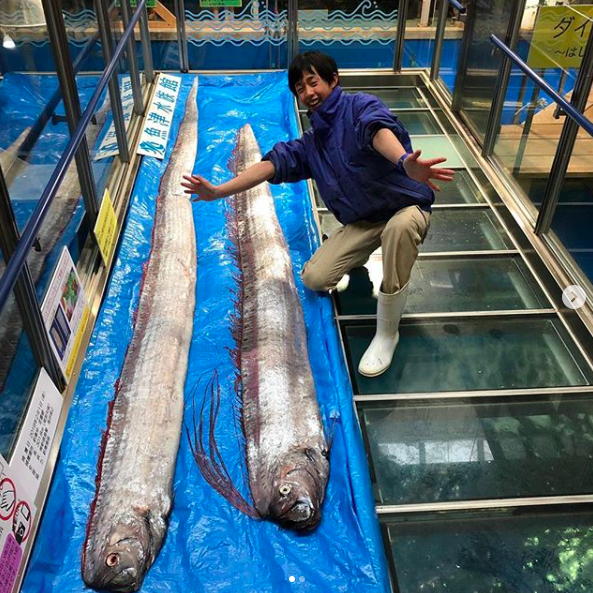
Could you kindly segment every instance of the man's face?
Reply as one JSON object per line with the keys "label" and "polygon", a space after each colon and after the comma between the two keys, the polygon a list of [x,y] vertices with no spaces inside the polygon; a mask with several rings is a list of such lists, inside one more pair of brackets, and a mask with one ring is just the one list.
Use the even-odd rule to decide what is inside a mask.
{"label": "man's face", "polygon": [[305,71],[302,78],[295,86],[298,97],[301,103],[311,111],[317,109],[329,96],[338,83],[338,76],[336,72],[331,83],[328,83],[318,75],[313,67],[312,72]]}

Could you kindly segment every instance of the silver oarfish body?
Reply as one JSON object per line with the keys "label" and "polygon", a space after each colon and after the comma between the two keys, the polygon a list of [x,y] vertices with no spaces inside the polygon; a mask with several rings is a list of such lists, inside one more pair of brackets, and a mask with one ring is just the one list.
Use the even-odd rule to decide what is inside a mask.
{"label": "silver oarfish body", "polygon": [[194,167],[197,145],[197,78],[187,100],[185,113],[169,163],[161,182],[157,198],[152,247],[141,289],[133,336],[127,351],[114,400],[111,406],[98,469],[96,498],[92,504],[82,562],[83,579],[88,586],[101,590],[134,591],[140,588],[146,573],[158,554],[165,536],[171,507],[172,483],[180,436],[183,412],[183,394],[192,330],[195,299],[196,261],[195,234],[191,204],[181,187],[182,175]]}
{"label": "silver oarfish body", "polygon": [[[272,520],[284,527],[297,530],[310,530],[318,525],[329,473],[328,448],[320,413],[308,353],[303,313],[295,285],[290,255],[275,212],[274,202],[267,183],[235,196],[237,260],[242,274],[237,306],[238,310],[235,334],[238,349],[236,359],[240,370],[242,422],[246,445],[246,459],[254,510],[230,484],[230,480],[209,463],[201,426],[196,438],[195,457],[205,478],[236,507],[252,515]],[[251,127],[247,125],[240,130],[235,154],[236,172],[240,172],[261,160],[260,150]]]}

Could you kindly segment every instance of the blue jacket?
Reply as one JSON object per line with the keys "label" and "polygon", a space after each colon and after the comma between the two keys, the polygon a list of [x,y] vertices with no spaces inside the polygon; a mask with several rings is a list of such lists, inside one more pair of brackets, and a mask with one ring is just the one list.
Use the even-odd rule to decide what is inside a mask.
{"label": "blue jacket", "polygon": [[377,131],[383,127],[393,131],[407,152],[413,152],[409,135],[399,121],[379,99],[366,93],[345,94],[338,85],[323,104],[310,115],[311,128],[305,132],[302,138],[288,142],[277,143],[262,159],[271,161],[275,168],[275,174],[270,183],[294,182],[313,177],[327,207],[343,225],[358,221],[378,222],[387,220],[398,210],[411,205],[416,205],[430,213],[435,193],[425,184],[413,180],[400,168],[374,150],[372,140]]}

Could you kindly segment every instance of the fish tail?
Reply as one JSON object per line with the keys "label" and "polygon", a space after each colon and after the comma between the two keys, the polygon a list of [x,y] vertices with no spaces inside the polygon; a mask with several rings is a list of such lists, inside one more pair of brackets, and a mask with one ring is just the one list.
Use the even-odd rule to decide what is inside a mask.
{"label": "fish tail", "polygon": [[[214,372],[208,384],[200,409],[199,419],[196,420],[194,399],[194,412],[192,432],[186,424],[186,432],[192,454],[197,465],[202,475],[208,484],[238,510],[253,518],[261,518],[253,504],[247,501],[235,486],[220,453],[215,435],[215,428],[220,408],[221,399],[220,394],[220,385],[217,372]],[[208,421],[208,433],[205,439],[206,407],[206,400],[209,400]]]}

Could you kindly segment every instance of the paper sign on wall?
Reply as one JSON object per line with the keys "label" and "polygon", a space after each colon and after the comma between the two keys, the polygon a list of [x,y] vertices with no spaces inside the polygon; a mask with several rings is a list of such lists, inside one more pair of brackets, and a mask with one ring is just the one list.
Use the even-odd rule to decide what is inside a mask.
{"label": "paper sign on wall", "polygon": [[41,309],[45,325],[50,337],[50,343],[59,363],[65,378],[69,381],[89,315],[89,310],[84,290],[68,249],[64,247],[45,296]]}
{"label": "paper sign on wall", "polygon": [[584,56],[585,47],[592,30],[593,10],[593,5],[573,5],[571,6],[543,6],[539,7],[527,62],[531,68],[578,68]]}
{"label": "paper sign on wall", "polygon": [[63,398],[46,371],[42,367],[36,384],[28,411],[11,459],[11,468],[32,500],[36,497],[56,431],[63,402]]}
{"label": "paper sign on wall", "polygon": [[155,157],[159,159],[164,159],[169,134],[178,95],[181,84],[181,78],[160,73],[156,90],[153,96],[144,125],[138,150],[138,154]]}
{"label": "paper sign on wall", "polygon": [[13,589],[23,558],[24,551],[31,529],[36,510],[32,500],[4,458],[0,454],[0,593],[11,593]]}
{"label": "paper sign on wall", "polygon": [[[134,101],[130,75],[126,75],[121,78],[120,90],[125,128],[127,132],[133,113]],[[103,138],[93,160],[99,160],[119,154],[119,151],[114,123],[112,121],[107,133]]]}

